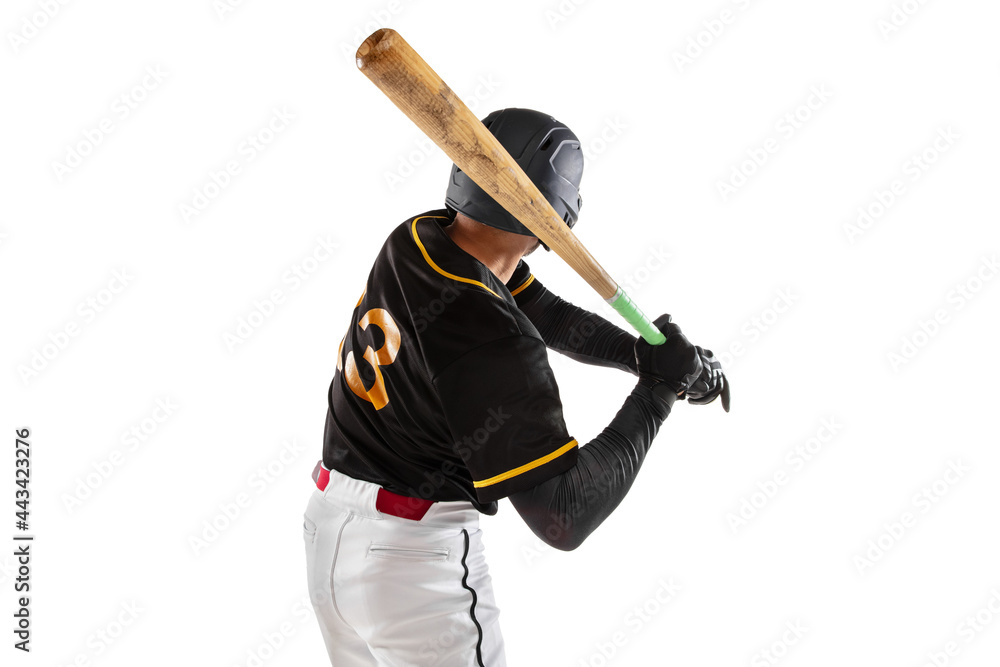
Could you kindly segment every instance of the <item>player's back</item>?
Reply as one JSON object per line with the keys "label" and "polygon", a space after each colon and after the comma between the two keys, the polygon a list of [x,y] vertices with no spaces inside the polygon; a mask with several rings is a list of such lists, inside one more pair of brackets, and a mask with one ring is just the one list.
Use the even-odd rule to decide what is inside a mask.
{"label": "player's back", "polygon": [[[338,352],[336,374],[331,385],[324,448],[324,464],[345,474],[372,482],[403,495],[474,501],[472,482],[448,422],[436,380],[445,371],[452,378],[461,373],[462,356],[477,348],[505,338],[528,336],[544,347],[536,330],[516,306],[507,288],[481,263],[456,245],[442,228],[451,220],[443,209],[411,218],[392,232],[377,257]],[[471,375],[466,380],[470,409],[481,409],[474,400],[478,387],[491,378]],[[461,410],[462,396],[448,395],[448,410]]]}

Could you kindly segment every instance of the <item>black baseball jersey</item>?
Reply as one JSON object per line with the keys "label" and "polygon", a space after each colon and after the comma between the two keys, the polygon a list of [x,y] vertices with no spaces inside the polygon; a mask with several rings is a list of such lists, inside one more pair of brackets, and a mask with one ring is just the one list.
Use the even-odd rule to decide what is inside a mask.
{"label": "black baseball jersey", "polygon": [[444,501],[469,500],[483,513],[495,514],[497,500],[540,483],[575,466],[579,445],[566,431],[559,394],[542,337],[511,296],[530,285],[531,277],[523,263],[508,286],[503,284],[483,264],[457,246],[443,229],[452,220],[448,211],[442,209],[411,218],[392,232],[378,255],[337,354],[337,372],[330,386],[323,455],[325,467],[372,482],[401,495]]}

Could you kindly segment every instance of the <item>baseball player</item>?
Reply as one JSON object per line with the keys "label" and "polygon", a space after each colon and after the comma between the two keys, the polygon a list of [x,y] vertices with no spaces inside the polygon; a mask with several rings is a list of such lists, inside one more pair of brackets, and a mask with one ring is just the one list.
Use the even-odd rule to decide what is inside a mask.
{"label": "baseball player", "polygon": [[[609,322],[552,294],[533,276],[524,260],[541,242],[457,168],[453,166],[444,209],[421,214],[402,223],[389,236],[376,259],[337,352],[336,371],[330,387],[322,458],[313,474],[316,486],[303,521],[309,590],[332,665],[339,666],[505,666],[503,643],[478,520],[479,514],[496,514],[499,500],[507,498],[535,534],[555,549],[573,550],[606,519],[626,495],[657,432],[678,399],[705,405],[721,395],[724,409],[729,410],[729,385],[712,353],[691,344],[666,314],[655,321],[667,342],[653,347]],[[483,121],[570,226],[576,223],[582,202],[578,191],[584,160],[577,135],[549,115],[526,109],[505,109],[492,113]],[[581,447],[564,424],[560,392],[547,359],[547,347],[585,363],[616,368],[637,376],[637,383],[606,430]]]}

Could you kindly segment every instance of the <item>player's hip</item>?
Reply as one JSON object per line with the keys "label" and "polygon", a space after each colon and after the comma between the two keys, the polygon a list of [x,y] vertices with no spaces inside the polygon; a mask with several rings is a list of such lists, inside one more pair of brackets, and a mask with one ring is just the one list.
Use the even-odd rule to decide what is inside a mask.
{"label": "player's hip", "polygon": [[387,526],[396,526],[421,532],[434,528],[478,530],[480,513],[470,501],[431,501],[419,498],[410,498],[387,492],[377,484],[352,477],[335,470],[329,470],[318,464],[314,477],[317,489],[313,497],[318,499],[316,511],[331,515],[348,512],[358,518],[373,521],[385,521]]}
{"label": "player's hip", "polygon": [[420,520],[400,518],[377,510],[378,486],[333,473],[325,489],[312,494],[306,511],[304,533],[308,558],[310,592],[317,605],[317,613],[330,636],[346,633],[354,634],[380,657],[406,658],[406,664],[466,665],[479,663],[475,658],[494,658],[485,664],[503,664],[502,639],[476,511],[468,502],[433,503]]}

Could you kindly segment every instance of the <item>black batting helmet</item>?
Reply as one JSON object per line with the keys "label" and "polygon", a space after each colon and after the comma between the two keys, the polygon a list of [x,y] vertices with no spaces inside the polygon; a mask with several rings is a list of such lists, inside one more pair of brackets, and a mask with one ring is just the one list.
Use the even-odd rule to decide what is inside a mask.
{"label": "black batting helmet", "polygon": [[[515,160],[571,229],[576,222],[582,203],[578,188],[582,177],[584,158],[578,137],[566,126],[548,114],[528,109],[508,108],[492,112],[482,122]],[[457,165],[453,165],[446,195],[446,206],[484,224],[507,231],[529,236],[535,235],[530,231],[468,177]]]}

